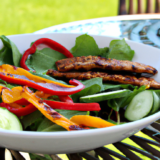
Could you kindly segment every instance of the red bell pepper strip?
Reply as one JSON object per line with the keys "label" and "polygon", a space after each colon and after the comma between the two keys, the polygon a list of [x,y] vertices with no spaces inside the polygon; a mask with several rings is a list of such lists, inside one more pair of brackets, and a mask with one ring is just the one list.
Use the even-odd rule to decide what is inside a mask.
{"label": "red bell pepper strip", "polygon": [[82,90],[82,89],[86,87],[80,82],[74,79],[73,79],[68,82],[72,85],[68,85],[61,83],[53,81],[37,76],[36,76],[21,68],[16,67],[11,65],[5,64],[4,64],[0,66],[0,77],[1,79],[7,81],[5,82],[12,83],[21,85],[25,85],[32,88],[43,91],[45,93],[51,94],[54,95],[70,95],[78,92]]}
{"label": "red bell pepper strip", "polygon": [[29,104],[30,104],[26,99],[22,98],[22,99],[16,101],[15,103],[21,105],[25,106]]}
{"label": "red bell pepper strip", "polygon": [[0,107],[2,107],[6,108],[11,112],[18,116],[19,117],[27,115],[37,110],[38,109],[31,104],[28,104],[27,106],[20,108],[15,108],[10,106],[9,104],[5,103],[1,102],[3,103],[0,103]]}
{"label": "red bell pepper strip", "polygon": [[100,111],[101,109],[99,104],[97,103],[74,103],[66,102],[62,102],[47,100],[43,100],[43,102],[44,102],[50,106],[51,108],[56,109],[61,109],[70,110],[85,111]]}
{"label": "red bell pepper strip", "polygon": [[[51,108],[56,109],[72,110],[81,111],[100,111],[101,108],[100,107],[98,103],[75,103],[65,102],[61,102],[48,100],[44,100],[41,102],[43,102],[50,106]],[[8,110],[18,116],[18,117],[27,115],[37,110],[37,109],[33,104],[29,104],[24,107],[20,108],[15,108],[10,106],[10,104],[5,103],[1,102],[3,103],[0,103],[0,106],[3,107],[7,108]]]}
{"label": "red bell pepper strip", "polygon": [[68,58],[72,58],[73,56],[70,51],[63,46],[57,42],[48,38],[41,38],[37,40],[36,40],[29,49],[26,50],[21,59],[20,64],[21,67],[29,71],[29,69],[25,63],[27,59],[30,54],[34,54],[35,53],[38,46],[42,44],[43,44],[50,48],[59,52],[63,54]]}
{"label": "red bell pepper strip", "polygon": [[66,96],[59,96],[60,101],[63,102],[74,103],[72,99],[72,97],[71,99],[68,95]]}

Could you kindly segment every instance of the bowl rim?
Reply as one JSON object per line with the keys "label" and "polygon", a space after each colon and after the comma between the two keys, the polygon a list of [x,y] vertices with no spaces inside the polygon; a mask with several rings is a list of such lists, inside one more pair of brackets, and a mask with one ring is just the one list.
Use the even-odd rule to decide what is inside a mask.
{"label": "bowl rim", "polygon": [[28,131],[14,131],[2,129],[0,129],[0,135],[3,134],[7,135],[20,136],[30,136],[32,135],[34,137],[46,137],[50,136],[61,137],[67,136],[66,137],[90,135],[92,134],[105,133],[108,131],[109,132],[117,132],[126,128],[130,128],[135,127],[136,124],[137,128],[142,125],[144,124],[151,123],[151,121],[154,121],[160,118],[160,111],[154,114],[139,120],[123,124],[110,127],[101,128],[86,130],[70,131],[64,131],[50,132],[46,132]]}

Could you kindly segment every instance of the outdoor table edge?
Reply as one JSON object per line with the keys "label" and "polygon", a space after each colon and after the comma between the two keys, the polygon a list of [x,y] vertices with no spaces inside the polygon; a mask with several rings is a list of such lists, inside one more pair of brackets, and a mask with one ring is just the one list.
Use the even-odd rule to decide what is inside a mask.
{"label": "outdoor table edge", "polygon": [[56,29],[69,27],[71,26],[82,25],[89,23],[103,22],[106,21],[104,22],[109,21],[114,21],[129,20],[140,20],[155,19],[160,19],[160,14],[136,14],[132,15],[125,15],[115,16],[109,17],[105,17],[90,19],[76,21],[65,23],[60,24],[52,26],[38,30],[34,32],[35,34],[41,31],[46,30],[52,28],[52,30]]}

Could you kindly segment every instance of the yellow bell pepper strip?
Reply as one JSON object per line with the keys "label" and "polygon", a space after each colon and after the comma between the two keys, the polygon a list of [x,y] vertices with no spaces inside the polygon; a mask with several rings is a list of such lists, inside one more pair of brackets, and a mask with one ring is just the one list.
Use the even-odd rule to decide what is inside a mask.
{"label": "yellow bell pepper strip", "polygon": [[29,88],[25,86],[23,87],[17,86],[19,87],[15,87],[10,90],[6,89],[3,89],[2,94],[2,101],[5,103],[12,103],[18,100],[23,98],[30,102],[31,103],[47,118],[53,122],[63,127],[69,131],[76,130],[81,130],[85,128],[81,127],[75,123],[69,120],[62,115],[57,112],[48,105],[43,102],[43,100],[36,96],[36,94],[32,92]]}
{"label": "yellow bell pepper strip", "polygon": [[115,125],[111,123],[106,121],[107,120],[100,119],[102,118],[86,115],[76,115],[72,117],[71,118],[70,120],[75,123],[81,126],[86,126],[90,127],[101,128],[115,126]]}
{"label": "yellow bell pepper strip", "polygon": [[70,95],[78,92],[85,88],[85,86],[81,83],[78,81],[74,79],[73,79],[68,82],[72,85],[68,85],[61,83],[53,81],[37,76],[34,75],[30,73],[24,69],[16,67],[11,65],[5,64],[4,64],[0,66],[0,78],[5,81],[9,83],[12,83],[21,85],[25,85],[32,88],[43,91],[43,92],[54,95]]}
{"label": "yellow bell pepper strip", "polygon": [[47,98],[52,96],[52,94],[48,94],[43,92],[44,91],[36,91],[35,93],[38,97],[42,98],[47,99]]}

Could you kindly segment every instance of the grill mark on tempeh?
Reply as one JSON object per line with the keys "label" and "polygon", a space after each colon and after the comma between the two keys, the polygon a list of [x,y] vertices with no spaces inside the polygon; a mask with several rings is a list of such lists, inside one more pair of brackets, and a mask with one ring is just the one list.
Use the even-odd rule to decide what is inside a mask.
{"label": "grill mark on tempeh", "polygon": [[108,70],[121,71],[125,71],[139,73],[147,73],[155,75],[158,71],[154,68],[151,66],[143,64],[137,62],[133,62],[125,60],[119,60],[107,58],[105,58],[97,56],[82,56],[80,57],[76,57],[64,59],[57,61],[56,64],[58,70],[63,72],[67,71],[76,70],[89,70],[97,68],[98,69]]}
{"label": "grill mark on tempeh", "polygon": [[49,75],[55,77],[71,79],[74,78],[80,80],[85,80],[93,78],[99,77],[103,79],[103,81],[107,81],[116,82],[124,84],[130,84],[138,86],[142,86],[143,85],[147,86],[147,88],[153,88],[160,89],[160,83],[156,82],[153,78],[149,78],[143,77],[138,78],[134,76],[126,75],[110,74],[103,72],[94,72],[90,71],[86,72],[61,72],[54,70],[50,69],[49,71],[48,69],[47,75]]}

